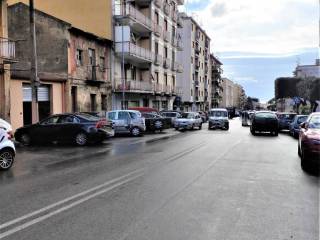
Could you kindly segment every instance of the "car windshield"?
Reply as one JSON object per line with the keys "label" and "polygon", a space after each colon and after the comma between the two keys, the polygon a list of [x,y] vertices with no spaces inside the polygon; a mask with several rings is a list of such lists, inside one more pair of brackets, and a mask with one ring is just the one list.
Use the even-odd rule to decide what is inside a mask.
{"label": "car windshield", "polygon": [[294,119],[295,115],[296,114],[280,114],[278,115],[279,119],[291,120]]}
{"label": "car windshield", "polygon": [[300,124],[306,121],[308,117],[306,116],[302,116],[304,117],[299,117],[298,116],[297,123]]}
{"label": "car windshield", "polygon": [[210,111],[209,115],[212,117],[227,117],[228,115],[229,114],[225,111]]}
{"label": "car windshield", "polygon": [[274,113],[266,112],[259,112],[261,113],[256,113],[255,116],[255,118],[267,118],[276,119],[276,115]]}
{"label": "car windshield", "polygon": [[179,118],[193,119],[194,118],[194,114],[192,113],[183,113]]}
{"label": "car windshield", "polygon": [[320,129],[320,114],[319,116],[315,116],[311,117],[311,118],[308,125],[310,127],[308,128],[315,129]]}
{"label": "car windshield", "polygon": [[130,117],[133,119],[137,119],[141,117],[141,114],[138,112],[129,112]]}

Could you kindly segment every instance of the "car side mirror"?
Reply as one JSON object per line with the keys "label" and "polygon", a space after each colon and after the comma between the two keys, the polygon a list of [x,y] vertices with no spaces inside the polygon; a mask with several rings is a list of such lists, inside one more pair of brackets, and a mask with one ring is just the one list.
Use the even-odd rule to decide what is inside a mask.
{"label": "car side mirror", "polygon": [[307,129],[308,125],[307,122],[304,122],[300,124],[300,128],[303,129]]}

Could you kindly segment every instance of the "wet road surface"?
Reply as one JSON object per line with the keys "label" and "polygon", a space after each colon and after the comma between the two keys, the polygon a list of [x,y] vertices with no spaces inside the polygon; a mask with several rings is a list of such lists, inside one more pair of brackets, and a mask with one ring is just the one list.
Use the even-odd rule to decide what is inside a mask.
{"label": "wet road surface", "polygon": [[286,134],[281,134],[277,137],[250,135],[248,128],[242,128],[239,119],[231,120],[230,131],[207,131],[206,124],[200,132],[196,130],[177,134],[163,134],[156,138],[149,136],[141,138],[116,138],[101,145],[82,148],[70,146],[50,146],[19,148],[14,168],[7,172],[0,172],[0,239],[67,239],[101,239],[160,240],[179,239],[183,240],[242,239],[287,239],[312,240],[319,239],[319,189],[318,178],[302,172],[297,154],[297,141]]}

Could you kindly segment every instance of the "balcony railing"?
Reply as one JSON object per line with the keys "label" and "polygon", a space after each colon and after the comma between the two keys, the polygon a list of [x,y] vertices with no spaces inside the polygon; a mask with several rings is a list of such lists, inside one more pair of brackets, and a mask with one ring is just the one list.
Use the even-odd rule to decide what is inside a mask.
{"label": "balcony railing", "polygon": [[197,44],[195,44],[195,53],[198,54],[200,53],[200,46],[197,42]]}
{"label": "balcony railing", "polygon": [[177,48],[179,51],[183,51],[183,44],[182,39],[178,39],[177,44]]}
{"label": "balcony railing", "polygon": [[151,27],[152,29],[152,22],[150,18],[142,13],[133,6],[130,4],[116,4],[114,8],[114,15],[123,17],[125,16],[135,20],[137,22],[144,25],[150,29]]}
{"label": "balcony railing", "polygon": [[11,40],[4,38],[0,38],[0,59],[1,57],[4,61],[4,63],[8,63],[14,60],[15,58],[15,42]]}
{"label": "balcony railing", "polygon": [[152,56],[152,52],[149,50],[142,47],[140,47],[130,42],[122,42],[124,43],[119,42],[115,44],[116,48],[116,53],[121,54],[122,52],[122,44],[123,44],[123,52],[126,56],[127,55],[139,58],[143,60],[151,62],[153,61]]}
{"label": "balcony railing", "polygon": [[171,60],[168,58],[164,58],[163,65],[163,66],[165,69],[169,69],[171,64]]}
{"label": "balcony railing", "polygon": [[152,84],[150,82],[144,81],[135,80],[129,79],[124,79],[124,81],[123,83],[123,79],[119,78],[117,80],[116,78],[114,89],[116,91],[137,92],[152,92],[153,90]]}
{"label": "balcony railing", "polygon": [[172,11],[172,20],[175,22],[177,22],[178,16],[178,12],[176,11]]}
{"label": "balcony railing", "polygon": [[166,30],[165,31],[164,29],[163,34],[164,41],[169,42],[170,40],[170,32]]}
{"label": "balcony railing", "polygon": [[170,5],[169,4],[165,2],[163,5],[164,5],[164,8],[163,9],[165,14],[169,16],[170,14]]}
{"label": "balcony railing", "polygon": [[158,54],[155,54],[154,64],[157,66],[160,66],[162,64],[162,60],[163,60],[162,56]]}
{"label": "balcony railing", "polygon": [[161,37],[162,32],[162,28],[158,23],[154,23],[154,32],[156,36]]}
{"label": "balcony railing", "polygon": [[198,80],[195,80],[194,83],[195,87],[199,87],[200,83]]}
{"label": "balcony railing", "polygon": [[155,0],[154,3],[157,7],[161,8],[163,3],[163,0]]}
{"label": "balcony railing", "polygon": [[178,73],[182,73],[183,71],[183,65],[177,62],[176,61],[177,67],[177,71]]}

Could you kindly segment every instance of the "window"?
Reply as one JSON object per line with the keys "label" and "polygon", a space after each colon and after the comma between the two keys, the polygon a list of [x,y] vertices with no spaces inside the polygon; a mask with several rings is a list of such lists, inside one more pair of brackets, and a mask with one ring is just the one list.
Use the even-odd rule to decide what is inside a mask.
{"label": "window", "polygon": [[168,51],[167,47],[164,47],[164,52],[165,58],[168,58]]}
{"label": "window", "polygon": [[42,125],[52,124],[56,124],[58,121],[59,120],[59,116],[54,116],[49,118],[48,118],[41,122]]}
{"label": "window", "polygon": [[100,61],[99,66],[100,64],[100,69],[103,71],[105,71],[105,57],[100,57]]}
{"label": "window", "polygon": [[193,57],[191,57],[191,64],[193,64]]}
{"label": "window", "polygon": [[111,120],[115,120],[116,112],[109,112],[108,115],[108,119]]}
{"label": "window", "polygon": [[76,118],[72,116],[68,116],[68,115],[66,116],[61,116],[59,119],[58,123],[62,123],[60,124],[67,123],[78,123],[80,122],[79,119]]}
{"label": "window", "polygon": [[157,72],[155,72],[155,77],[156,83],[159,83],[159,73]]}
{"label": "window", "polygon": [[193,90],[191,88],[191,96],[193,96]]}
{"label": "window", "polygon": [[164,77],[165,85],[169,85],[168,84],[167,74],[164,74]]}
{"label": "window", "polygon": [[94,49],[90,49],[89,47],[88,51],[89,55],[89,64],[92,66],[96,66],[95,57],[95,50]]}
{"label": "window", "polygon": [[101,95],[101,109],[102,111],[106,111],[107,109],[107,99],[106,95]]}
{"label": "window", "polygon": [[128,112],[120,111],[118,114],[118,120],[128,120],[129,119],[129,115]]}
{"label": "window", "polygon": [[195,42],[193,40],[192,44],[192,47],[195,48]]}
{"label": "window", "polygon": [[158,54],[159,50],[159,43],[157,42],[155,42],[155,54]]}
{"label": "window", "polygon": [[156,24],[159,25],[159,14],[156,10],[155,13]]}
{"label": "window", "polygon": [[83,64],[83,51],[79,49],[77,49],[76,52],[76,62],[77,66],[82,66]]}
{"label": "window", "polygon": [[96,94],[90,94],[90,98],[91,102],[90,105],[91,103],[91,111],[95,112],[96,110]]}
{"label": "window", "polygon": [[172,76],[172,86],[175,87],[176,83],[175,76]]}

